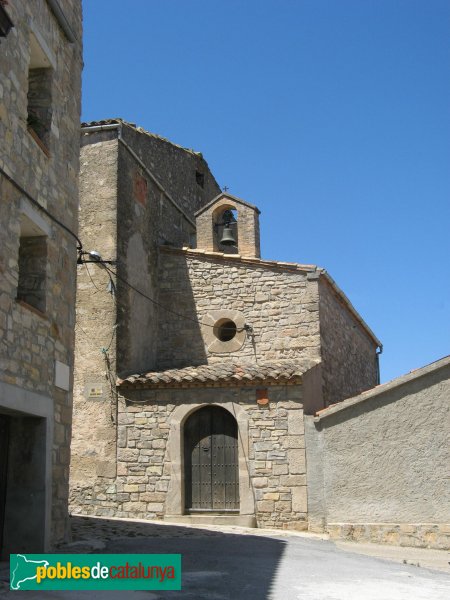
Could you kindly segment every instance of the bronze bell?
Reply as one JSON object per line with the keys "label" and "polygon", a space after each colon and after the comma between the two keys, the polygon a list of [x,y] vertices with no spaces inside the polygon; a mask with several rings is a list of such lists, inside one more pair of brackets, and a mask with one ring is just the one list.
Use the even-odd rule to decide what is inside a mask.
{"label": "bronze bell", "polygon": [[230,223],[226,223],[223,228],[222,237],[220,241],[220,244],[229,246],[236,245],[236,241],[233,235],[233,233],[230,226]]}

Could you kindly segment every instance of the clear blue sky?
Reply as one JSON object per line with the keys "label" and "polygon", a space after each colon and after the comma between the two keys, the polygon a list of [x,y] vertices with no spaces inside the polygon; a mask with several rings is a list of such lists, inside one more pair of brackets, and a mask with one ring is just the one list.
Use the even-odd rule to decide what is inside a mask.
{"label": "clear blue sky", "polygon": [[450,1],[443,0],[84,0],[84,44],[83,121],[120,117],[203,153],[220,185],[261,208],[262,252],[265,258],[317,264],[326,268],[385,346],[380,365],[383,382],[450,353]]}

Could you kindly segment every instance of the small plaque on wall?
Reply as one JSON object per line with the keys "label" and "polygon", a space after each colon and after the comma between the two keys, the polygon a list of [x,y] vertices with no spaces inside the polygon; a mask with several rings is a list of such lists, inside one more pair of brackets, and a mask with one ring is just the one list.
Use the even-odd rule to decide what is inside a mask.
{"label": "small plaque on wall", "polygon": [[70,377],[71,373],[69,365],[63,363],[57,360],[55,362],[55,380],[54,382],[55,386],[66,391],[70,391]]}
{"label": "small plaque on wall", "polygon": [[103,384],[99,383],[89,383],[85,385],[85,397],[90,400],[100,400],[104,399],[104,389]]}

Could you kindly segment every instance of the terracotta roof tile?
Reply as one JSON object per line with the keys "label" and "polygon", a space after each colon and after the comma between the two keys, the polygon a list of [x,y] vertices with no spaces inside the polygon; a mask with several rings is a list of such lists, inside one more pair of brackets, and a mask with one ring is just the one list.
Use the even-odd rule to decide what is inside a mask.
{"label": "terracotta roof tile", "polygon": [[249,363],[226,361],[218,363],[187,367],[162,371],[151,371],[146,373],[130,375],[126,378],[117,380],[117,386],[122,387],[144,387],[149,388],[191,386],[231,385],[251,383],[258,384],[267,383],[282,383],[297,380],[317,362],[307,359],[302,361],[286,360],[287,359],[270,362]]}

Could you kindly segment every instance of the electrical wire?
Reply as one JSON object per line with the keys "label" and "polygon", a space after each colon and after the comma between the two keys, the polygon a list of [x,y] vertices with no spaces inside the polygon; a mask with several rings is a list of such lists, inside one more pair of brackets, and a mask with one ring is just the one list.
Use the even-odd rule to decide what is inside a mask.
{"label": "electrical wire", "polygon": [[116,332],[117,326],[118,328],[118,323],[116,323],[113,327],[113,331],[111,339],[107,347],[106,348],[102,348],[102,350],[101,350],[103,354],[107,354],[110,349],[114,339]]}
{"label": "electrical wire", "polygon": [[111,421],[114,425],[117,423],[118,401],[117,403],[118,395],[116,387],[115,379],[111,365],[111,361],[108,352],[110,346],[111,346],[115,331],[116,324],[113,329],[113,335],[110,343],[107,349],[103,348],[102,351],[104,357],[106,369],[107,378],[110,385],[111,396],[110,409],[110,415]]}
{"label": "electrical wire", "polygon": [[[81,258],[83,246],[81,241],[77,235],[68,227],[53,215],[34,198],[3,169],[0,166],[0,173],[35,206],[47,216],[51,220],[63,229],[77,241],[77,248],[79,255],[79,263],[85,264],[86,269],[90,279],[95,288],[100,291],[94,282],[92,278],[85,262]],[[178,317],[206,327],[214,328],[216,326],[206,323],[200,322],[187,316],[170,309],[168,307],[152,298],[131,284],[125,279],[120,276],[106,265],[104,261],[94,261],[102,265],[108,272],[137,293],[158,307]],[[251,331],[251,326],[245,324],[244,328],[236,329],[236,332]],[[224,330],[228,329],[224,326]]]}
{"label": "electrical wire", "polygon": [[29,201],[46,215],[46,216],[72,236],[77,242],[77,249],[80,253],[83,247],[81,242],[77,235],[73,232],[63,223],[55,217],[44,207],[35,199],[19,184],[7,173],[0,166],[0,172],[9,182],[13,184],[15,188],[21,192]]}
{"label": "electrical wire", "polygon": [[90,342],[94,345],[92,341],[92,339],[83,328],[80,324],[81,323],[77,322],[76,327],[76,332],[81,331],[81,332],[89,342]]}
{"label": "electrical wire", "polygon": [[[32,196],[0,166],[0,173],[21,193],[37,208],[51,220],[69,234],[77,243],[77,249],[79,257],[78,262],[84,264],[90,280],[97,291],[101,291],[93,280],[85,261],[82,260],[83,250],[83,244],[77,235],[67,226],[53,215]],[[205,327],[215,328],[215,326],[208,323],[201,322],[173,310],[152,298],[137,288],[106,265],[104,261],[95,261],[106,269],[110,276],[112,275],[131,289],[158,307],[182,319],[187,320]],[[101,349],[108,363],[108,352],[111,346],[116,332],[117,324],[113,327],[113,333],[108,347]],[[244,331],[247,333],[252,331],[252,327],[246,324],[243,328],[235,329],[236,333]],[[88,337],[86,333],[82,330],[84,335]],[[231,329],[224,327],[223,330]],[[111,284],[113,283],[110,277]]]}
{"label": "electrical wire", "polygon": [[[181,318],[203,326],[208,327],[215,328],[216,326],[208,323],[200,322],[183,314],[177,312],[169,308],[168,307],[152,298],[140,290],[130,283],[124,278],[119,275],[105,264],[101,261],[97,262],[102,265],[108,272],[116,277],[120,281],[126,285],[131,289],[155,305],[172,314]],[[248,331],[252,329],[250,325],[244,325],[244,327],[236,330],[236,332]]]}
{"label": "electrical wire", "polygon": [[102,291],[95,283],[92,277],[88,268],[87,264],[85,262],[83,263],[90,280],[95,289],[100,292]]}
{"label": "electrical wire", "polygon": [[[108,261],[95,260],[94,262],[103,267],[108,273],[111,282],[113,285],[111,274],[128,287],[153,304],[176,316],[194,323],[213,328],[216,327],[207,323],[203,323],[168,308],[163,304],[152,298],[130,283],[124,278],[119,275],[107,265],[111,263]],[[107,348],[102,348],[101,352],[104,356],[108,380],[111,387],[111,398],[117,398],[117,393],[113,379],[110,359],[108,353],[115,337],[118,323],[113,326],[112,336]],[[245,331],[246,337],[250,334],[254,340],[252,326],[246,324],[243,328],[237,329],[236,327],[236,332],[240,332]],[[117,416],[117,401],[114,407],[111,403],[111,421],[116,424]],[[140,400],[127,398],[127,402],[137,405],[145,405],[149,400]],[[87,270],[87,266],[82,258],[82,254],[80,251],[79,259],[79,263],[85,264]],[[96,287],[90,275],[88,270],[89,276],[94,286]]]}

